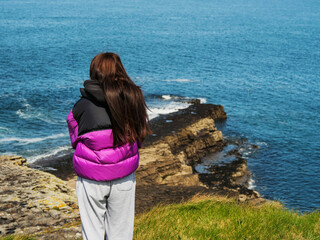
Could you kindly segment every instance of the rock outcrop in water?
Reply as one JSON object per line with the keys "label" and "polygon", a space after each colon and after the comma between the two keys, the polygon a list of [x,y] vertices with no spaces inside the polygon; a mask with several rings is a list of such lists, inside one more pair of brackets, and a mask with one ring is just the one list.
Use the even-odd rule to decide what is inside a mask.
{"label": "rock outcrop in water", "polygon": [[[136,214],[145,211],[159,203],[170,203],[188,199],[199,193],[219,194],[236,197],[241,201],[252,201],[258,203],[265,200],[260,198],[258,193],[247,188],[247,184],[250,174],[247,168],[246,161],[241,155],[236,146],[231,150],[226,152],[226,156],[233,156],[232,161],[224,164],[211,165],[204,173],[199,173],[195,170],[204,157],[210,154],[223,151],[230,143],[222,138],[222,134],[215,126],[215,119],[223,120],[227,118],[223,106],[195,102],[188,108],[175,113],[161,116],[152,121],[153,135],[147,138],[140,152],[140,165],[136,173],[137,182],[136,199]],[[37,167],[48,167],[55,168],[55,171],[43,168],[57,176],[27,166],[24,159],[18,157],[0,156],[0,193],[1,197],[0,204],[0,234],[21,233],[34,233],[41,239],[73,239],[81,235],[79,214],[77,208],[75,192],[73,188],[76,178],[72,170],[70,158],[56,160],[49,163],[39,162]],[[68,183],[56,177],[56,176],[68,181]]]}
{"label": "rock outcrop in water", "polygon": [[[195,103],[188,108],[175,113],[162,116],[156,119],[152,123],[152,127],[154,134],[148,138],[140,152],[141,154],[140,165],[137,171],[137,211],[139,212],[156,204],[170,201],[177,202],[189,198],[195,194],[200,193],[218,194],[236,197],[241,201],[252,201],[258,203],[265,200],[260,198],[259,194],[255,191],[248,189],[248,181],[250,177],[250,172],[247,167],[246,161],[239,152],[239,146],[223,139],[222,133],[215,126],[215,120],[225,121],[227,116],[224,110],[223,106],[219,105]],[[203,158],[209,154],[223,151],[229,145],[233,145],[233,148],[225,153],[226,156],[232,156],[233,160],[225,164],[213,165],[209,167],[207,173],[197,173],[196,166],[201,163]]]}

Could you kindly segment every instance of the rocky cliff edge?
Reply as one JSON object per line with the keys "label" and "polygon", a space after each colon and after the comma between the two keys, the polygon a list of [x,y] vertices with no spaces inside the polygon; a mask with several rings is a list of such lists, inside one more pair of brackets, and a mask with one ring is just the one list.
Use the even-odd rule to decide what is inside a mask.
{"label": "rocky cliff edge", "polygon": [[[197,194],[211,194],[235,197],[240,201],[250,201],[258,204],[264,201],[256,191],[248,189],[248,182],[250,174],[246,164],[246,159],[242,158],[236,146],[229,151],[225,152],[225,156],[232,156],[232,161],[222,164],[213,164],[204,172],[197,172],[197,166],[202,162],[203,158],[213,153],[223,152],[230,143],[222,137],[222,132],[215,127],[215,120],[225,121],[227,116],[222,105],[202,104],[195,100],[190,107],[171,114],[160,116],[152,121],[153,134],[146,139],[140,152],[140,165],[136,173],[137,182],[136,197],[136,214],[145,211],[160,203],[164,204],[186,200]],[[0,156],[0,235],[16,233],[33,233],[41,239],[75,239],[81,236],[80,221],[74,186],[76,178],[73,171],[70,157],[53,161],[34,164],[30,168],[24,158],[16,156]],[[44,167],[48,173],[34,168],[34,167]]]}

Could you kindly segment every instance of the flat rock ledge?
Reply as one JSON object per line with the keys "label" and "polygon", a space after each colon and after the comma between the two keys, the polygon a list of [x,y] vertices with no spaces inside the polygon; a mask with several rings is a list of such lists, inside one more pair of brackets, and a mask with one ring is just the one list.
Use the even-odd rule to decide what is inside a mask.
{"label": "flat rock ledge", "polygon": [[[80,237],[81,233],[79,225],[79,215],[75,190],[69,186],[62,180],[49,173],[33,169],[27,166],[25,159],[18,156],[0,156],[0,235],[14,234],[35,234],[41,239],[72,239],[76,236]],[[58,231],[62,231],[59,237],[54,234]]]}
{"label": "flat rock ledge", "polygon": [[[258,192],[248,189],[248,181],[250,174],[245,160],[241,155],[236,147],[225,153],[227,157],[233,155],[234,160],[226,164],[211,166],[206,173],[197,173],[196,166],[209,154],[222,151],[231,143],[223,139],[222,132],[215,127],[215,120],[224,121],[227,117],[222,105],[200,104],[198,100],[194,102],[190,107],[175,113],[160,116],[152,121],[153,134],[147,138],[140,152],[140,165],[136,173],[137,182],[136,197],[136,214],[149,210],[155,205],[179,202],[190,199],[197,194],[209,194],[220,195],[237,198],[240,202],[249,201],[256,205],[266,200],[261,198]],[[81,239],[81,228],[75,190],[76,177],[72,169],[72,161],[70,157],[63,158],[48,162],[41,162],[28,166],[25,159],[17,156],[0,156],[0,236],[14,233],[33,234],[40,239]],[[34,167],[45,169],[47,172],[36,169]]]}

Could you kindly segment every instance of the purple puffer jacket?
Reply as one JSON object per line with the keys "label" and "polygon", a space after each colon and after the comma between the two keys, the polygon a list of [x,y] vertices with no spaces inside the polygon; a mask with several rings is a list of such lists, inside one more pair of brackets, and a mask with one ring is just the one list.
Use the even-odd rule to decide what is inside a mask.
{"label": "purple puffer jacket", "polygon": [[132,173],[138,168],[139,160],[138,143],[130,144],[126,144],[113,148],[113,138],[111,129],[101,130],[86,133],[78,137],[78,125],[73,116],[72,111],[70,111],[67,120],[72,146],[75,150],[73,158],[73,166],[77,175],[84,178],[99,181],[108,181],[124,177]]}
{"label": "purple puffer jacket", "polygon": [[[90,112],[94,106],[85,111],[81,112],[78,122],[77,122],[71,109],[67,118],[67,122],[72,146],[75,150],[73,158],[73,166],[77,175],[84,178],[99,181],[108,181],[124,177],[132,173],[138,168],[139,162],[139,157],[138,146],[137,142],[132,144],[128,143],[120,146],[114,147],[113,144],[113,138],[112,129],[105,129],[91,130],[79,135],[78,134],[79,126],[77,125],[83,123],[84,115],[89,112],[90,119],[95,117],[96,120],[99,117],[91,114],[95,113]],[[83,95],[87,95],[82,88]],[[86,102],[85,106],[89,106]],[[84,101],[88,101],[86,98]],[[98,109],[100,112],[101,108]]]}

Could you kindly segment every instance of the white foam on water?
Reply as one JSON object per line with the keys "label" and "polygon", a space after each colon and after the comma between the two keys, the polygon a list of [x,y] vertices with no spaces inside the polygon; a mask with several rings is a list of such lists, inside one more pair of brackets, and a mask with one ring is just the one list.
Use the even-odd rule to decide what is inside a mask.
{"label": "white foam on water", "polygon": [[20,118],[25,119],[37,119],[50,124],[54,124],[63,122],[65,122],[61,120],[59,121],[53,120],[52,117],[45,116],[44,114],[35,110],[24,110],[20,109],[16,111],[16,113]]}
{"label": "white foam on water", "polygon": [[162,95],[162,97],[164,100],[168,100],[172,99],[172,96],[168,95]]}
{"label": "white foam on water", "polygon": [[200,103],[207,103],[207,99],[205,98],[198,98],[194,97],[196,98],[188,97],[182,97],[170,95],[162,95],[162,99],[167,100],[173,100],[175,99],[180,100],[178,99],[183,100],[189,100],[196,99],[200,100]]}
{"label": "white foam on water", "polygon": [[163,100],[184,100],[189,99],[191,98],[178,96],[170,95],[163,95],[161,96]]}
{"label": "white foam on water", "polygon": [[24,99],[21,99],[23,107],[22,109],[18,109],[16,112],[16,113],[20,118],[25,119],[37,119],[45,122],[50,124],[54,124],[63,122],[65,121],[59,120],[54,120],[53,117],[47,116],[40,110],[42,109],[37,109],[32,106],[28,103],[26,99],[22,98]]}
{"label": "white foam on water", "polygon": [[14,142],[18,142],[20,145],[24,145],[28,144],[33,143],[44,141],[50,139],[54,139],[63,137],[67,136],[67,134],[61,133],[59,134],[55,134],[50,136],[39,138],[41,137],[35,138],[17,138],[19,137],[4,138],[0,139],[0,143]]}
{"label": "white foam on water", "polygon": [[50,158],[54,156],[58,157],[61,156],[62,156],[67,152],[71,150],[71,146],[61,146],[45,153],[30,157],[27,158],[27,160],[29,163],[33,163],[38,160],[46,158]]}
{"label": "white foam on water", "polygon": [[9,129],[4,127],[0,127],[0,131],[4,131],[9,132]]}
{"label": "white foam on water", "polygon": [[255,181],[252,177],[251,175],[248,181],[248,189],[252,189],[251,190],[255,189],[256,185],[255,186]]}
{"label": "white foam on water", "polygon": [[38,118],[40,115],[40,113],[27,113],[26,110],[25,110],[20,109],[16,111],[16,114],[21,118],[25,119],[34,118]]}
{"label": "white foam on water", "polygon": [[269,145],[265,142],[262,142],[258,141],[256,142],[255,143],[255,144],[261,147],[262,146],[267,146]]}
{"label": "white foam on water", "polygon": [[148,110],[148,114],[147,112],[149,119],[149,120],[153,119],[159,116],[159,114],[153,113]]}
{"label": "white foam on water", "polygon": [[163,106],[155,107],[150,107],[150,112],[148,109],[148,115],[150,120],[160,115],[161,114],[167,114],[171,113],[176,112],[182,109],[188,108],[190,105],[189,103],[179,102],[171,102],[168,104],[164,104]]}
{"label": "white foam on water", "polygon": [[162,99],[166,100],[181,99],[179,100],[199,99],[200,101],[200,103],[206,103],[207,101],[207,99],[205,98],[188,97],[181,97],[170,95],[162,95],[162,97],[161,95]]}
{"label": "white foam on water", "polygon": [[196,98],[200,100],[200,103],[207,103],[207,100],[204,98]]}
{"label": "white foam on water", "polygon": [[185,79],[168,79],[163,81],[170,82],[183,82],[181,83],[188,82],[198,82],[201,80],[197,80]]}

